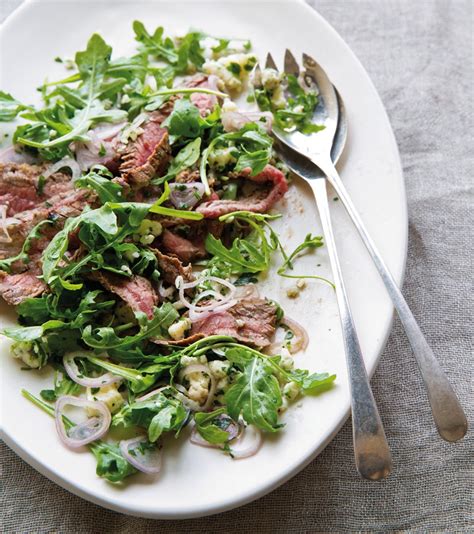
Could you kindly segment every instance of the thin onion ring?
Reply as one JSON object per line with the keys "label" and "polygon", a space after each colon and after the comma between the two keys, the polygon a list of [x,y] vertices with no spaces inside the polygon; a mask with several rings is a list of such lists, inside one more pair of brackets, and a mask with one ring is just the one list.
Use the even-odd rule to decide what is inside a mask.
{"label": "thin onion ring", "polygon": [[70,353],[63,356],[63,364],[66,372],[71,379],[76,383],[83,386],[93,388],[102,387],[114,383],[121,382],[123,378],[113,375],[112,373],[108,372],[98,377],[79,377],[79,369],[73,360],[80,354]]}
{"label": "thin onion ring", "polygon": [[[111,422],[111,414],[105,403],[97,401],[92,401],[82,398],[69,395],[64,395],[57,399],[55,407],[55,421],[58,434],[63,443],[72,448],[78,448],[101,438],[109,429]],[[101,426],[94,432],[87,437],[82,439],[72,438],[68,435],[63,418],[63,408],[68,405],[84,408],[89,408],[99,413],[102,417]],[[84,422],[77,426],[85,428]],[[92,417],[91,419],[96,419],[96,417]]]}
{"label": "thin onion ring", "polygon": [[132,465],[138,470],[147,474],[156,474],[160,472],[162,464],[162,450],[157,448],[155,453],[156,457],[156,462],[155,466],[148,466],[144,464],[133,455],[129,452],[132,446],[140,443],[147,442],[146,436],[140,436],[128,440],[124,440],[120,441],[119,447],[123,457]]}
{"label": "thin onion ring", "polygon": [[302,350],[306,350],[309,342],[309,338],[307,333],[305,329],[297,322],[285,316],[282,320],[280,324],[287,326],[293,333],[295,339],[290,342],[288,350],[289,350],[290,354],[294,354]]}

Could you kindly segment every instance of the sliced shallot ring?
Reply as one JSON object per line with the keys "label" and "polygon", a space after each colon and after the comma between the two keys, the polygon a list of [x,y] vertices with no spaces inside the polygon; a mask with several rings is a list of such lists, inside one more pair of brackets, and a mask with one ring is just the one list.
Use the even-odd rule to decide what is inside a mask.
{"label": "sliced shallot ring", "polygon": [[65,355],[63,358],[63,364],[67,374],[74,382],[82,386],[94,388],[101,387],[114,383],[121,382],[123,378],[113,375],[112,373],[108,372],[98,377],[90,377],[80,376],[80,372],[74,360],[79,354],[70,353]]}
{"label": "sliced shallot ring", "polygon": [[[147,454],[154,457],[154,465],[146,465],[138,459],[138,456],[130,453],[130,450],[140,443],[147,442],[147,438],[143,436],[139,436],[128,440],[121,441],[119,447],[124,458],[133,466],[138,470],[147,474],[156,474],[161,470],[162,460],[162,450],[156,446],[156,451],[152,451]],[[145,455],[139,455],[144,459]]]}
{"label": "sliced shallot ring", "polygon": [[[238,459],[243,459],[255,455],[259,450],[263,441],[261,431],[253,425],[248,425],[238,437],[229,443],[230,448],[230,452],[233,458]],[[250,443],[245,444],[245,440],[249,438],[249,431],[250,433]],[[240,448],[235,446],[240,445]]]}
{"label": "sliced shallot ring", "polygon": [[71,169],[72,175],[72,180],[74,181],[81,176],[82,171],[79,165],[76,160],[68,156],[65,156],[60,160],[55,163],[48,168],[42,175],[46,178],[60,170],[62,168],[67,167]]}
{"label": "sliced shallot ring", "polygon": [[141,402],[150,398],[158,394],[162,391],[169,388],[171,386],[162,386],[140,397],[135,399],[135,402]]}
{"label": "sliced shallot ring", "polygon": [[[55,407],[55,421],[58,434],[61,440],[68,446],[72,448],[77,448],[99,439],[108,431],[111,421],[111,414],[105,403],[97,401],[91,401],[83,398],[65,395],[57,399]],[[102,424],[88,436],[82,439],[74,438],[68,435],[63,418],[63,408],[68,405],[84,408],[88,408],[98,413],[98,415],[91,418],[94,422],[98,421]],[[84,422],[77,426],[84,430],[87,426],[88,422]]]}
{"label": "sliced shallot ring", "polygon": [[206,366],[202,364],[192,364],[187,366],[181,370],[179,375],[181,379],[190,374],[196,372],[201,372],[208,375],[210,380],[209,385],[208,395],[206,401],[203,405],[199,405],[199,411],[206,411],[211,405],[214,399],[216,388],[216,381],[210,369]]}
{"label": "sliced shallot ring", "polygon": [[[204,319],[212,315],[226,310],[235,305],[237,301],[234,298],[236,288],[233,284],[224,279],[211,276],[204,277],[189,283],[184,283],[183,276],[178,276],[175,283],[179,293],[179,302],[189,309],[189,319],[193,322]],[[204,281],[214,282],[226,287],[230,290],[228,295],[221,295],[221,297],[201,306],[188,302],[185,297],[184,291],[195,287]],[[212,294],[208,292],[215,290],[205,290],[203,293],[208,297]],[[199,294],[198,300],[202,297]]]}
{"label": "sliced shallot ring", "polygon": [[293,332],[294,336],[289,345],[288,351],[292,354],[294,354],[302,350],[306,350],[309,342],[309,338],[307,333],[305,329],[298,323],[292,319],[285,316],[282,320],[281,324],[286,326]]}

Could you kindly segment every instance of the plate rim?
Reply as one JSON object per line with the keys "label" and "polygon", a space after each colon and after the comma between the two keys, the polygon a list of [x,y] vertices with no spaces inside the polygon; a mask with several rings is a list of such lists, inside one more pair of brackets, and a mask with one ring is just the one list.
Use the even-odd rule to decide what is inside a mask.
{"label": "plate rim", "polygon": [[[183,512],[162,513],[150,508],[129,508],[121,504],[116,504],[112,498],[107,498],[92,490],[83,489],[80,485],[71,483],[60,474],[47,466],[27,451],[11,436],[0,425],[0,437],[11,450],[42,475],[66,490],[88,501],[113,511],[136,517],[170,520],[198,518],[217,514],[237,508],[259,499],[281,486],[301,471],[318,456],[334,438],[347,420],[350,414],[350,405],[335,426],[326,434],[325,438],[314,452],[298,463],[276,482],[272,480],[257,490],[244,494],[238,499],[230,502],[210,505],[204,508]],[[308,16],[318,19],[318,23],[324,25],[334,38],[339,40],[365,78],[374,97],[379,103],[387,125],[393,152],[396,156],[397,164],[397,175],[401,178],[400,183],[402,200],[401,207],[403,211],[403,236],[404,246],[402,252],[402,266],[400,275],[395,277],[399,287],[403,286],[406,272],[408,249],[408,209],[405,180],[398,146],[392,126],[384,104],[372,80],[367,71],[352,49],[337,31],[319,12],[316,8],[309,5],[303,0],[278,0],[279,3],[297,3],[305,9]],[[32,4],[39,4],[45,0],[25,0],[0,24],[0,33],[14,22]],[[394,309],[392,313],[383,338],[380,343],[380,349],[371,367],[368,371],[369,379],[373,376],[378,366],[392,329],[394,318]],[[270,0],[251,0],[267,4]]]}

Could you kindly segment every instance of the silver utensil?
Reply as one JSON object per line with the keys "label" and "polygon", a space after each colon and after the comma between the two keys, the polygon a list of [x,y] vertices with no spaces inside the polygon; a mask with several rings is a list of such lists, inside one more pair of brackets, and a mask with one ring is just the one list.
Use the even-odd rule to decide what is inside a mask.
{"label": "silver utensil", "polygon": [[[345,109],[339,94],[339,122],[345,125],[335,132],[334,146],[328,145],[328,136],[306,142],[304,156],[314,164],[312,169],[306,168],[308,179],[320,178],[321,170],[333,187],[349,214],[373,260],[397,311],[410,343],[427,391],[434,421],[441,437],[447,441],[453,442],[462,438],[467,432],[467,419],[454,391],[426,340],[393,277],[380,254],[374,242],[368,233],[334,165],[336,160],[328,156],[341,142],[345,141],[346,129]],[[322,68],[309,56],[303,55],[303,63],[309,76],[303,81],[310,84],[315,81],[320,91],[320,99],[325,107],[330,127],[334,119],[334,102],[329,80]],[[289,137],[276,130],[275,135],[284,143],[289,139],[289,144],[299,152],[299,138],[293,134]],[[288,50],[286,61],[290,64],[297,64]],[[315,115],[315,121],[321,121],[321,111]],[[325,106],[326,101],[329,105]]]}
{"label": "silver utensil", "polygon": [[[392,468],[391,456],[377,407],[371,390],[362,355],[344,284],[332,228],[324,174],[320,173],[319,179],[312,179],[314,165],[295,151],[284,151],[283,159],[292,171],[306,181],[311,187],[318,207],[335,283],[348,370],[351,395],[352,418],[355,460],[358,471],[365,478],[372,480],[379,480],[389,475]],[[333,139],[338,126],[338,104],[336,94],[333,89],[333,101],[325,100],[325,106],[331,105],[332,114],[326,129],[320,132],[330,147],[333,146]],[[304,136],[295,131],[290,134],[292,142],[306,152],[314,141],[310,136]],[[341,121],[338,135],[339,143],[334,143],[333,157],[336,162],[343,150],[345,139],[345,122]],[[294,59],[287,54],[285,58],[285,71],[298,77],[299,69]],[[318,123],[323,119],[318,115],[325,112],[325,108],[320,104],[315,111],[318,116]],[[286,137],[280,132],[275,132],[276,137],[285,143]],[[267,66],[276,67],[270,55],[267,60]],[[257,79],[259,74],[256,70]]]}

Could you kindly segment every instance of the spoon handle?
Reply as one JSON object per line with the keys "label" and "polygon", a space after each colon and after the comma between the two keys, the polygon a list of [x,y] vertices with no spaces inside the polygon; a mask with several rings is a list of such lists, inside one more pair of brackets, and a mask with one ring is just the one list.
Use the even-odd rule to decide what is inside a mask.
{"label": "spoon handle", "polygon": [[467,433],[467,419],[452,387],[427,342],[399,288],[367,231],[335,167],[332,164],[324,167],[327,177],[345,207],[360,235],[374,262],[396,309],[417,361],[428,395],[433,417],[440,436],[447,441],[454,442],[462,438]]}
{"label": "spoon handle", "polygon": [[379,480],[389,475],[392,468],[391,454],[386,439],[383,427],[369,383],[343,280],[335,243],[330,216],[325,178],[309,181],[315,197],[321,220],[335,283],[348,371],[351,395],[352,419],[355,461],[357,469],[362,477],[372,480]]}

